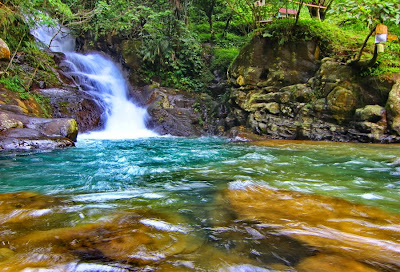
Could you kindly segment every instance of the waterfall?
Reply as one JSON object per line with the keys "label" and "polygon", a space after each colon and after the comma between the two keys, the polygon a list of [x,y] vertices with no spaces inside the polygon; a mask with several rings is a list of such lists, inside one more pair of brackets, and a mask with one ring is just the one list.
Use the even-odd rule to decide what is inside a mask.
{"label": "waterfall", "polygon": [[147,110],[137,106],[128,96],[128,84],[117,66],[109,59],[99,53],[81,54],[73,52],[75,45],[74,39],[71,38],[67,29],[60,29],[49,27],[38,27],[31,32],[38,40],[44,44],[51,50],[57,52],[62,52],[66,55],[65,63],[69,69],[68,73],[74,78],[76,82],[84,91],[88,92],[99,101],[104,110],[104,117],[105,125],[103,130],[99,131],[94,131],[83,135],[79,135],[79,139],[85,138],[96,139],[131,139],[156,136],[158,135],[152,131],[147,129],[145,125],[145,121],[147,117]]}

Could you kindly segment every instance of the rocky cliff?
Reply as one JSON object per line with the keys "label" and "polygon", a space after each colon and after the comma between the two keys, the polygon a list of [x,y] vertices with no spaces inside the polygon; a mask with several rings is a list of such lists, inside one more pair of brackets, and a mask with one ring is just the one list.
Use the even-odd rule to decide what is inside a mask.
{"label": "rocky cliff", "polygon": [[382,81],[375,78],[361,76],[360,70],[352,67],[334,57],[325,57],[321,56],[318,43],[313,41],[304,41],[288,42],[281,44],[272,38],[256,36],[241,52],[228,71],[231,88],[230,98],[232,111],[231,116],[236,126],[244,126],[256,133],[270,138],[368,142],[377,142],[388,143],[400,141],[399,124],[399,83],[395,84],[396,76]]}

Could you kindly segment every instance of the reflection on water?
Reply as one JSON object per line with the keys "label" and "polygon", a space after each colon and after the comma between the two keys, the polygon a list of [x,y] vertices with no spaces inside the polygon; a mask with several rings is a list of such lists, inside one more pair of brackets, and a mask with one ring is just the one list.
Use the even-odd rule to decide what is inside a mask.
{"label": "reflection on water", "polygon": [[88,140],[79,142],[76,148],[46,152],[3,153],[0,157],[0,271],[71,271],[331,271],[400,271],[400,146],[281,141],[270,141],[253,144],[232,143],[216,138],[186,139],[178,138],[157,138],[152,139],[124,141]]}

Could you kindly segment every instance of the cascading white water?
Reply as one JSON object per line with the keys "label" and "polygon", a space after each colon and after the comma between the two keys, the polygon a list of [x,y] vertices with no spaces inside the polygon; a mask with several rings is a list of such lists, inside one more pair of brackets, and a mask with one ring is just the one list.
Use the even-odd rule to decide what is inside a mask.
{"label": "cascading white water", "polygon": [[65,64],[69,66],[69,72],[84,91],[88,92],[99,100],[102,106],[105,110],[105,126],[103,130],[91,132],[83,135],[79,135],[79,139],[85,138],[96,139],[131,139],[158,136],[152,131],[147,129],[145,125],[145,121],[147,117],[147,113],[146,109],[136,106],[128,97],[128,85],[121,72],[113,62],[102,55],[97,53],[86,54],[86,55],[72,52],[74,48],[74,39],[67,35],[68,31],[64,29],[61,32],[54,28],[44,27],[39,27],[32,31],[33,35],[53,51],[58,52],[63,52],[66,56]]}

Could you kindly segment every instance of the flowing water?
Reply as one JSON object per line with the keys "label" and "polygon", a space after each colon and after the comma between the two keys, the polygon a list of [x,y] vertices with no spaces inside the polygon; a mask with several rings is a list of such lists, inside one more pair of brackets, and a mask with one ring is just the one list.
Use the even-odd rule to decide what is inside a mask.
{"label": "flowing water", "polygon": [[[304,264],[320,255],[334,257],[336,264],[342,264],[344,257],[352,268],[362,264],[373,270],[335,270],[340,271],[384,271],[382,267],[394,271],[400,270],[400,216],[400,146],[277,141],[270,141],[258,144],[234,143],[218,138],[203,138],[193,139],[172,137],[129,140],[80,140],[75,148],[45,152],[13,152],[0,154],[0,182],[2,210],[1,240],[10,257],[0,258],[0,266],[6,271],[17,271],[21,268],[42,266],[55,271],[336,271],[303,269]],[[312,240],[303,239],[298,226],[314,227],[315,232]],[[341,235],[320,242],[314,240],[339,231]],[[338,243],[351,236],[358,235],[356,242]],[[278,196],[272,200],[268,190],[278,191]],[[266,199],[256,199],[259,192],[265,193]],[[362,252],[355,256],[346,252],[350,248],[349,252]],[[290,212],[295,205],[300,205],[300,209]],[[370,251],[381,252],[370,257]],[[329,225],[321,221],[330,218]],[[265,216],[264,210],[273,213]],[[321,267],[317,258],[315,266]],[[315,205],[328,209],[319,210]],[[300,197],[292,192],[301,192]]]}
{"label": "flowing water", "polygon": [[67,59],[71,73],[84,90],[99,98],[105,110],[107,123],[104,131],[80,137],[76,147],[64,150],[17,152],[4,152],[0,154],[0,271],[192,271],[298,271],[302,272],[347,271],[400,271],[400,145],[341,144],[320,142],[270,141],[254,143],[236,143],[220,138],[201,138],[147,137],[155,135],[144,127],[146,111],[137,107],[127,97],[126,84],[117,67],[101,54],[81,55],[67,51]]}
{"label": "flowing water", "polygon": [[80,138],[113,139],[133,139],[147,137],[157,136],[157,134],[147,129],[145,125],[147,117],[147,110],[136,105],[128,96],[128,85],[117,65],[106,56],[98,52],[83,54],[74,52],[75,41],[70,35],[70,30],[59,27],[51,27],[39,26],[32,30],[32,34],[46,47],[55,52],[62,52],[66,55],[63,64],[67,69],[67,73],[72,77],[83,92],[88,92],[102,108],[104,112],[102,118],[105,125],[100,131],[93,132],[80,136]]}

